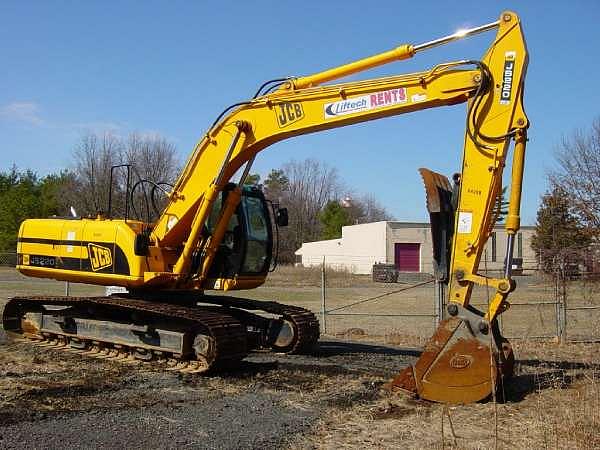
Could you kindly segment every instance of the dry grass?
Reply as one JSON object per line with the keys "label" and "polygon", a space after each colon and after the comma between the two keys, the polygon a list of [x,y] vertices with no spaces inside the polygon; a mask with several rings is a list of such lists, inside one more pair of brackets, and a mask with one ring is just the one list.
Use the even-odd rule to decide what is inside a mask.
{"label": "dry grass", "polygon": [[[298,267],[290,265],[280,265],[268,278],[265,286],[270,287],[292,286],[301,287],[321,287],[322,268],[318,267]],[[370,275],[355,275],[346,270],[335,270],[329,267],[326,270],[325,276],[329,287],[349,287],[361,285],[368,285],[372,283]]]}
{"label": "dry grass", "polygon": [[[348,409],[333,409],[326,415],[309,441],[311,445],[321,449],[346,448],[428,448],[477,449],[497,448],[506,449],[600,449],[600,366],[598,359],[600,345],[523,344],[516,345],[520,358],[515,379],[506,387],[508,400],[505,404],[482,403],[446,408],[442,405],[413,401],[382,390],[377,400],[359,403]],[[498,431],[496,435],[494,417],[497,407]],[[442,435],[442,416],[444,421]]]}

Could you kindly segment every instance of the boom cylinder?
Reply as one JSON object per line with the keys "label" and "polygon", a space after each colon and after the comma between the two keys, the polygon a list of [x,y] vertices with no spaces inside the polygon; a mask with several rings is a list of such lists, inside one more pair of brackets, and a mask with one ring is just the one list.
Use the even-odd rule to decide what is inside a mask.
{"label": "boom cylinder", "polygon": [[328,81],[337,79],[359,72],[398,60],[403,60],[412,57],[415,53],[412,45],[406,44],[391,50],[356,61],[309,76],[299,78],[294,81],[294,88],[300,89],[318,85]]}
{"label": "boom cylinder", "polygon": [[508,214],[506,219],[505,228],[509,235],[514,235],[520,227],[520,210],[525,153],[526,139],[526,134],[525,130],[517,130],[515,138],[515,145],[512,164],[511,183],[509,207]]}
{"label": "boom cylinder", "polygon": [[494,29],[498,27],[500,22],[496,21],[481,26],[469,29],[457,31],[456,33],[434,40],[430,41],[414,46],[414,53],[449,43],[450,42],[457,40]]}
{"label": "boom cylinder", "polygon": [[517,130],[515,138],[515,147],[513,157],[511,179],[511,186],[509,208],[506,220],[505,227],[507,234],[507,242],[505,272],[505,278],[510,278],[512,269],[512,262],[514,251],[514,238],[520,227],[520,210],[525,153],[526,139],[526,134],[525,130]]}
{"label": "boom cylinder", "polygon": [[407,59],[413,57],[417,52],[425,50],[467,37],[497,28],[500,22],[496,21],[481,26],[465,30],[458,31],[455,33],[438,39],[417,45],[405,44],[388,51],[378,54],[318,73],[308,76],[295,79],[293,83],[295,89],[301,89],[319,85],[323,83],[337,79],[379,66],[395,61]]}

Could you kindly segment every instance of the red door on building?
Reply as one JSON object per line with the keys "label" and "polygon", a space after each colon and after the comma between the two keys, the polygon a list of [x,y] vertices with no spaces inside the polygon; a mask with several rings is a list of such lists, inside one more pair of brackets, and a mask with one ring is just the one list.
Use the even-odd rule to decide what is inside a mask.
{"label": "red door on building", "polygon": [[420,243],[395,243],[395,265],[398,270],[402,272],[420,272]]}

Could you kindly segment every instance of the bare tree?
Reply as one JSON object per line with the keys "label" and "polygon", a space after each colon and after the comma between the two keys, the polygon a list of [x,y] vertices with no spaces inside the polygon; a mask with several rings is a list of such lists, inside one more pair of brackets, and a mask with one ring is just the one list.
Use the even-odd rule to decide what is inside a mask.
{"label": "bare tree", "polygon": [[284,165],[283,169],[289,180],[287,202],[295,213],[295,225],[297,229],[297,235],[305,240],[313,240],[319,237],[319,212],[329,201],[339,196],[341,187],[336,169],[328,167],[324,163],[311,159],[307,159],[303,161],[292,161]]}
{"label": "bare tree", "polygon": [[281,170],[273,170],[265,180],[266,194],[272,199],[289,210],[289,226],[281,230],[280,249],[280,260],[289,263],[294,261],[294,253],[304,242],[318,240],[320,235],[320,228],[319,213],[327,202],[338,197],[342,189],[336,169],[330,167],[318,161],[311,159],[300,161],[292,161],[284,165]]}
{"label": "bare tree", "polygon": [[[166,204],[167,198],[163,193],[169,190],[169,185],[173,184],[180,170],[175,145],[168,141],[163,137],[157,134],[143,136],[137,133],[131,133],[128,137],[122,157],[123,162],[131,165],[134,191],[131,199],[133,212],[141,218],[150,222],[156,219]],[[120,183],[123,179],[121,174]]]}
{"label": "bare tree", "polygon": [[553,186],[557,187],[568,197],[574,212],[579,215],[582,221],[596,237],[600,237],[600,117],[593,122],[590,130],[576,131],[569,137],[564,139],[556,154],[559,169],[550,174],[550,180]]}
{"label": "bare tree", "polygon": [[128,137],[123,156],[123,160],[132,165],[135,171],[140,178],[155,181],[162,181],[172,183],[179,173],[179,161],[176,154],[176,148],[174,144],[168,141],[163,137],[157,134],[148,136],[137,133],[131,133]]}
{"label": "bare tree", "polygon": [[111,166],[115,165],[120,163],[123,150],[123,143],[118,137],[108,132],[101,134],[90,133],[83,135],[73,151],[74,165],[73,169],[74,175],[73,181],[65,193],[65,198],[81,215],[93,215],[100,212],[105,212],[108,204],[108,192]]}
{"label": "bare tree", "polygon": [[[67,187],[64,200],[74,207],[80,215],[93,215],[107,212],[109,192],[111,188],[110,179],[111,166],[123,164],[132,164],[132,174],[130,188],[140,180],[149,180],[138,185],[137,195],[133,196],[133,211],[142,219],[153,218],[150,207],[151,201],[149,197],[153,183],[172,183],[178,172],[178,162],[175,146],[159,135],[149,136],[142,136],[136,133],[130,134],[127,139],[106,132],[102,134],[90,133],[84,134],[76,145],[73,154],[74,160],[72,181]],[[126,170],[122,169],[114,172],[112,188],[112,212],[114,217],[124,216],[125,204],[127,188],[126,177]]]}
{"label": "bare tree", "polygon": [[355,224],[366,223],[389,220],[393,220],[393,216],[388,212],[384,206],[380,204],[372,194],[365,194],[356,196],[348,194],[342,202],[342,204],[348,211],[351,223]]}
{"label": "bare tree", "polygon": [[285,164],[281,169],[273,170],[268,174],[264,181],[266,197],[289,209],[289,226],[281,231],[280,248],[280,258],[282,262],[292,263],[295,259],[294,253],[303,243],[321,239],[323,226],[322,220],[322,212],[328,203],[332,201],[341,204],[348,215],[349,223],[362,223],[392,219],[390,213],[371,195],[346,195],[347,199],[340,201],[342,192],[349,192],[341,181],[336,169],[313,159],[308,159],[301,161],[292,161]]}

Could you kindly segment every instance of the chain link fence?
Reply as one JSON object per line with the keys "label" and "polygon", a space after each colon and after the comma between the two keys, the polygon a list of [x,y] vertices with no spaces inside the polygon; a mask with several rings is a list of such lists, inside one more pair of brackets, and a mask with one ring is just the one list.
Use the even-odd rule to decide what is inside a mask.
{"label": "chain link fence", "polygon": [[[446,311],[442,286],[426,274],[403,274],[400,282],[390,283],[373,282],[370,276],[357,276],[347,273],[339,273],[320,267],[320,283],[317,277],[312,288],[306,286],[308,272],[299,273],[287,272],[280,274],[282,287],[276,286],[244,292],[248,297],[275,299],[311,309],[319,315],[323,333],[344,339],[369,338],[378,337],[389,343],[415,342],[424,343],[433,333]],[[510,339],[551,339],[563,342],[581,342],[600,341],[600,271],[576,272],[557,271],[554,275],[543,276],[531,268],[525,268],[522,275],[516,276],[517,288],[509,297],[510,307],[499,319],[503,334]],[[27,294],[70,293],[68,284],[46,279],[26,278],[10,268],[16,265],[16,253],[0,253],[0,266],[4,266],[2,276],[2,297]],[[492,289],[476,285],[470,303],[483,311],[494,294]],[[74,284],[70,295],[103,295],[104,287]],[[295,285],[291,288],[290,277],[297,277]],[[501,276],[490,271],[487,276]]]}
{"label": "chain link fence", "polygon": [[[424,342],[433,334],[440,320],[446,317],[445,286],[432,279],[399,283],[372,283],[368,286],[355,285],[341,287],[327,281],[326,270],[322,270],[320,315],[323,333],[351,340],[364,337],[378,337],[387,342]],[[600,341],[600,272],[581,273],[576,276],[564,276],[559,273],[549,276],[543,276],[535,270],[525,268],[520,275],[514,277],[518,287],[509,297],[510,308],[500,316],[499,321],[504,335],[510,339],[550,339],[562,342],[583,342]],[[477,285],[473,290],[471,304],[484,312],[494,293],[493,289]],[[486,275],[500,277],[501,273],[490,272]]]}
{"label": "chain link fence", "polygon": [[3,252],[5,253],[0,252],[0,266],[11,267],[15,267],[17,262],[17,254],[13,252]]}

